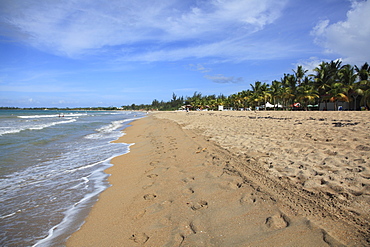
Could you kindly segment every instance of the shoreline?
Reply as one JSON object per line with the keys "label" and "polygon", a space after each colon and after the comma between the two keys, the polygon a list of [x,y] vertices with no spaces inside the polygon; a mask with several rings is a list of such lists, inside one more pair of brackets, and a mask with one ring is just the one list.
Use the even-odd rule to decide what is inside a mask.
{"label": "shoreline", "polygon": [[[317,246],[366,245],[368,218],[364,206],[368,206],[369,187],[365,180],[369,172],[369,160],[366,142],[369,128],[369,114],[363,114],[358,121],[350,114],[328,114],[324,115],[307,113],[267,112],[166,112],[161,112],[133,122],[131,126],[125,129],[126,134],[117,142],[134,143],[128,153],[112,160],[113,166],[105,171],[111,175],[108,180],[113,185],[99,195],[99,200],[92,209],[84,225],[68,239],[67,246],[128,245],[132,246],[144,244],[148,246],[179,245],[246,245],[255,246],[280,245]],[[359,153],[359,159],[352,164],[343,163],[345,171],[362,168],[355,177],[360,185],[354,180],[349,188],[342,184],[342,190],[334,186],[343,171],[338,168],[336,172],[330,160],[325,164],[326,174],[316,166],[310,152],[315,151],[314,155],[321,158],[341,158],[341,152],[353,146]],[[352,145],[346,146],[347,142],[342,135],[348,135],[347,131],[353,135]],[[335,130],[333,122],[344,126]],[[366,130],[363,137],[357,132]],[[352,160],[347,152],[343,157]],[[362,184],[362,191],[355,191]],[[306,130],[315,127],[310,133]],[[301,133],[296,133],[298,126]],[[285,165],[283,161],[291,162]],[[279,144],[276,148],[274,142]],[[323,152],[327,157],[321,156]]]}
{"label": "shoreline", "polygon": [[[122,130],[134,119],[144,115],[140,113],[125,113],[105,112],[85,113],[72,111],[68,118],[74,120],[66,123],[67,119],[59,119],[57,112],[25,111],[21,110],[2,114],[2,125],[4,129],[11,132],[2,136],[1,143],[3,156],[1,169],[2,179],[1,184],[3,205],[1,215],[2,231],[0,235],[2,245],[13,246],[64,246],[69,236],[79,229],[101,192],[110,185],[107,180],[108,176],[104,171],[109,167],[111,158],[125,153],[128,149],[124,143],[111,143],[123,135]],[[61,121],[66,124],[58,125]]]}

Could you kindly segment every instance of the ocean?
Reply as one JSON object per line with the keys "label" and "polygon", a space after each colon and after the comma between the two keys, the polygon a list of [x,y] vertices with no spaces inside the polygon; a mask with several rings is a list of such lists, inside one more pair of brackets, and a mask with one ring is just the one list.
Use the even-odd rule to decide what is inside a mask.
{"label": "ocean", "polygon": [[56,111],[46,110],[42,111],[24,110],[0,110],[0,246],[64,246],[66,239],[82,225],[93,204],[97,201],[99,193],[108,188],[107,175],[104,170],[111,166],[110,161],[113,157],[129,152],[129,144],[111,142],[123,135],[122,131],[134,119],[144,117],[145,113],[135,112],[111,111]]}

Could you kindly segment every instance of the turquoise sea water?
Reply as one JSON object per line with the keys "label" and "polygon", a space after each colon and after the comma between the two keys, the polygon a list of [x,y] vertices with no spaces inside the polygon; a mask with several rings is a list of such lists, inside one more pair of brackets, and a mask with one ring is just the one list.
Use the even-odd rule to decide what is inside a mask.
{"label": "turquoise sea water", "polygon": [[121,143],[110,143],[122,135],[122,130],[133,120],[144,116],[144,114],[135,112],[103,111],[61,111],[1,110],[0,116],[0,246],[63,246],[67,238],[80,227],[93,204],[97,199],[98,194],[109,186],[106,180],[107,176],[103,171],[110,166],[111,158],[128,152],[129,145]]}

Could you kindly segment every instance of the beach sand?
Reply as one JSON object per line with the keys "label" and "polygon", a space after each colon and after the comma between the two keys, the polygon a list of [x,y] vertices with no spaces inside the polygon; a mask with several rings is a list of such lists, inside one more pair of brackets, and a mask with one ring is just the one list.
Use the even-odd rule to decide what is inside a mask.
{"label": "beach sand", "polygon": [[102,193],[81,229],[72,235],[66,246],[345,246],[368,246],[370,241],[370,112],[230,112],[159,112],[134,122],[132,126],[124,130],[127,134],[117,141],[133,144],[129,153],[111,160],[114,166],[105,171],[111,175],[108,181],[113,185]]}

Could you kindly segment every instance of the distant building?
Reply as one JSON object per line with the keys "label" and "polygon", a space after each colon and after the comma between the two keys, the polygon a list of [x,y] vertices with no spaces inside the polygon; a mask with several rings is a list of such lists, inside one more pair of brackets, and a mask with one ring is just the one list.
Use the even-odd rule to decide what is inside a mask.
{"label": "distant building", "polygon": [[319,104],[319,111],[326,111],[324,110],[330,111],[345,110],[349,110],[349,102],[328,102],[326,103],[324,102]]}

